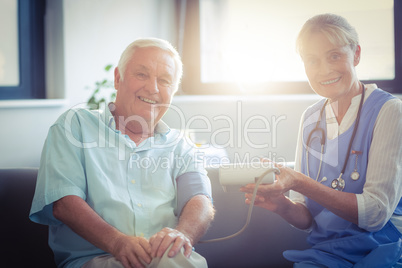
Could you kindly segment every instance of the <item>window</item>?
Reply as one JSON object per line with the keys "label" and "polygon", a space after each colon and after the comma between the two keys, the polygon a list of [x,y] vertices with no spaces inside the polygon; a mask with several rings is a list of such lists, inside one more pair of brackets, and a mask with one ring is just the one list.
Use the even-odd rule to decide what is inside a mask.
{"label": "window", "polygon": [[261,94],[312,93],[306,78],[302,61],[295,51],[295,40],[300,29],[305,21],[316,14],[329,12],[344,16],[357,30],[362,48],[362,59],[356,69],[361,80],[366,83],[376,83],[383,89],[393,93],[402,93],[402,66],[401,57],[402,51],[401,36],[395,33],[402,31],[402,17],[393,15],[402,13],[401,1],[393,0],[364,0],[354,1],[344,0],[332,1],[310,0],[300,1],[252,0],[248,1],[236,0],[201,0],[188,2],[183,49],[184,74],[182,88],[186,94]]}
{"label": "window", "polygon": [[0,2],[0,24],[8,27],[1,27],[0,34],[2,41],[0,44],[0,99],[22,99],[45,98],[44,49],[44,16],[46,0],[5,0]]}

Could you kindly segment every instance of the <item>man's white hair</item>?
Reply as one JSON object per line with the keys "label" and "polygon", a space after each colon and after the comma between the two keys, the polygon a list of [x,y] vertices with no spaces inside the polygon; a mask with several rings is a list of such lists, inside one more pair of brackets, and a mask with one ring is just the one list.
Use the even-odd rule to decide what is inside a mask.
{"label": "man's white hair", "polygon": [[121,80],[124,80],[124,76],[127,65],[137,48],[155,47],[165,51],[171,55],[174,60],[176,68],[175,72],[174,91],[177,91],[182,75],[183,70],[181,58],[179,54],[175,48],[167,41],[162,39],[154,38],[142,38],[136,40],[129,45],[123,52],[118,63],[118,68]]}

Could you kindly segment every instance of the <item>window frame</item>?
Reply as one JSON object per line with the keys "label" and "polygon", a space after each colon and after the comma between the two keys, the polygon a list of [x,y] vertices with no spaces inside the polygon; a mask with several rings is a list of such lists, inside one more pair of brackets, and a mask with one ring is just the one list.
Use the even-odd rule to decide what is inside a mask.
{"label": "window frame", "polygon": [[[235,83],[201,83],[200,34],[200,19],[199,0],[193,0],[187,2],[182,53],[183,69],[183,75],[181,89],[182,94],[195,95],[236,95],[281,94],[311,94],[313,92],[307,81],[294,82],[270,82],[262,83],[253,88],[253,92],[245,92]],[[362,80],[363,83],[375,83],[384,90],[394,94],[402,94],[402,35],[398,34],[402,32],[402,17],[396,14],[402,14],[402,1],[394,0],[394,31],[395,53],[395,78],[392,80]]]}
{"label": "window frame", "polygon": [[46,5],[46,0],[37,0],[33,1],[29,0],[18,0],[18,32],[19,54],[19,85],[15,86],[0,86],[0,100],[23,99],[42,99],[46,97],[45,90],[45,67],[44,20]]}

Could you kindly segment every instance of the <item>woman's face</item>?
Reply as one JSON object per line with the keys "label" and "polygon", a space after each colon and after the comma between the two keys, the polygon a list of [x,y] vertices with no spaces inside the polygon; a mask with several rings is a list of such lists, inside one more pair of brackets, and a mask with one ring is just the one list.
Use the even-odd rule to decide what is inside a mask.
{"label": "woman's face", "polygon": [[339,46],[332,44],[324,34],[320,33],[312,33],[307,40],[303,48],[303,51],[301,56],[303,60],[307,77],[312,88],[316,93],[333,101],[335,101],[347,96],[352,97],[359,93],[359,82],[356,75],[355,68],[359,62],[360,58],[360,46],[357,46],[356,51],[353,51],[349,45]]}

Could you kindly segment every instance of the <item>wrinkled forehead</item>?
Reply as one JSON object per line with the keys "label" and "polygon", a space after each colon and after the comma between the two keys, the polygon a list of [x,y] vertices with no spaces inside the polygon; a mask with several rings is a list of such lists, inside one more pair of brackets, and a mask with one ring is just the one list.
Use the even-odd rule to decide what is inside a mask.
{"label": "wrinkled forehead", "polygon": [[134,66],[141,69],[149,71],[155,71],[167,73],[171,74],[174,78],[177,70],[176,63],[173,57],[169,52],[159,48],[155,47],[146,47],[144,48],[137,48],[134,52],[129,62],[129,65]]}

